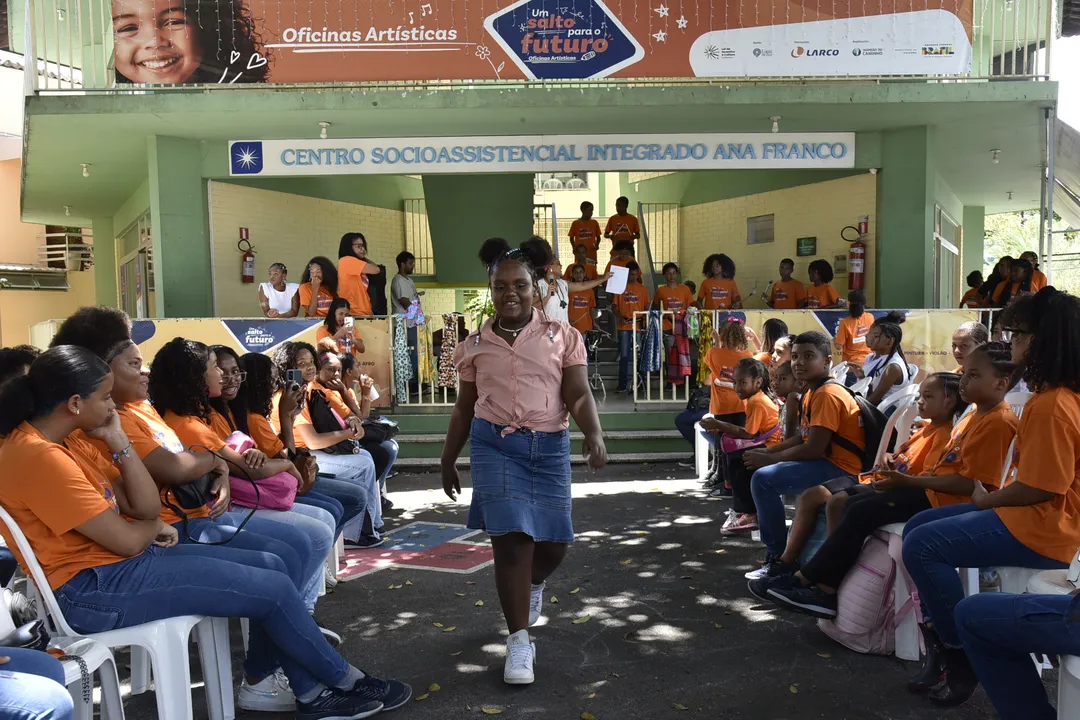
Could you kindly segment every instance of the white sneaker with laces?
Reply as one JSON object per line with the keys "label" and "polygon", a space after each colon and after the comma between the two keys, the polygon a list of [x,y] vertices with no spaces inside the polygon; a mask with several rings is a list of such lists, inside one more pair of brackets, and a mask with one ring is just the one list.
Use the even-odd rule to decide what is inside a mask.
{"label": "white sneaker with laces", "polygon": [[535,681],[534,664],[536,651],[535,646],[530,639],[527,630],[523,630],[509,636],[507,640],[507,651],[504,669],[504,682],[513,685],[520,685],[531,684]]}
{"label": "white sneaker with laces", "polygon": [[296,699],[287,678],[280,668],[255,685],[249,685],[246,678],[242,683],[237,696],[237,705],[242,709],[251,711],[285,713],[295,711]]}
{"label": "white sneaker with laces", "polygon": [[331,566],[334,562],[332,554],[327,559],[324,568],[324,584],[327,589],[331,589],[335,588],[339,581],[334,570],[333,570]]}
{"label": "white sneaker with laces", "polygon": [[530,614],[529,621],[530,627],[535,625],[541,619],[543,604],[543,592],[545,588],[545,582],[538,585],[533,585],[530,598]]}

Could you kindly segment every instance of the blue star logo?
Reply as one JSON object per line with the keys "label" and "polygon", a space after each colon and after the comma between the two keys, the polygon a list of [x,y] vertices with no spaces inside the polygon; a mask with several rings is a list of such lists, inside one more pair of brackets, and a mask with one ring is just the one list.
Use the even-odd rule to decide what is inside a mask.
{"label": "blue star logo", "polygon": [[264,160],[262,142],[258,141],[249,141],[245,142],[233,142],[230,147],[230,175],[255,175],[262,172],[264,165]]}

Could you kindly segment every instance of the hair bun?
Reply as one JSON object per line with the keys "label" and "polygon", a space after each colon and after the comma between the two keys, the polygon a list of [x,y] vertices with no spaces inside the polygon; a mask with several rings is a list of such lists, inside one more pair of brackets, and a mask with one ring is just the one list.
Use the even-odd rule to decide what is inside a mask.
{"label": "hair bun", "polygon": [[486,267],[490,267],[499,257],[509,251],[510,247],[509,243],[503,238],[494,237],[484,241],[480,248],[478,255],[480,260]]}

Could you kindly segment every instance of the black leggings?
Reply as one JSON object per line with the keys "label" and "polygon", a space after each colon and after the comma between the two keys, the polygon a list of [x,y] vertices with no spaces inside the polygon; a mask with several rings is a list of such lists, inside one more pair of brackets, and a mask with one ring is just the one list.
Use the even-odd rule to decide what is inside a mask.
{"label": "black leggings", "polygon": [[801,574],[807,581],[836,589],[856,562],[865,541],[877,528],[888,524],[907,521],[918,513],[932,507],[924,489],[905,487],[884,492],[866,492],[852,495],[845,506],[841,520],[835,531],[818,550],[812,559],[801,569]]}
{"label": "black leggings", "polygon": [[730,480],[732,491],[732,507],[736,513],[745,514],[757,514],[757,509],[751,491],[751,479],[754,471],[745,466],[743,459],[745,451],[739,452],[724,456],[727,463],[727,476]]}

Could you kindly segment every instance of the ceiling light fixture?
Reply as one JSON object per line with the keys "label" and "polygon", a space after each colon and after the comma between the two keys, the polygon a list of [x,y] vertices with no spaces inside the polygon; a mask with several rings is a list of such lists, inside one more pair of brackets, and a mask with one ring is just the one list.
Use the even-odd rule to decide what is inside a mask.
{"label": "ceiling light fixture", "polygon": [[65,216],[71,217],[71,206],[67,205],[63,206],[65,212]]}
{"label": "ceiling light fixture", "polygon": [[1012,202],[1013,196],[1013,191],[1007,191],[1006,196],[1007,194],[1007,199]]}
{"label": "ceiling light fixture", "polygon": [[989,152],[991,152],[991,159],[994,164],[998,164],[1000,159],[1001,149],[993,149]]}
{"label": "ceiling light fixture", "polygon": [[772,133],[779,133],[779,122],[783,117],[778,115],[776,116],[769,116],[772,123],[771,129]]}
{"label": "ceiling light fixture", "polygon": [[327,128],[331,126],[331,122],[321,121],[319,125],[321,129],[320,132],[320,139],[326,140],[328,136],[327,132]]}
{"label": "ceiling light fixture", "polygon": [[88,178],[90,175],[89,169],[91,164],[87,163],[81,163],[82,175],[84,178]]}

